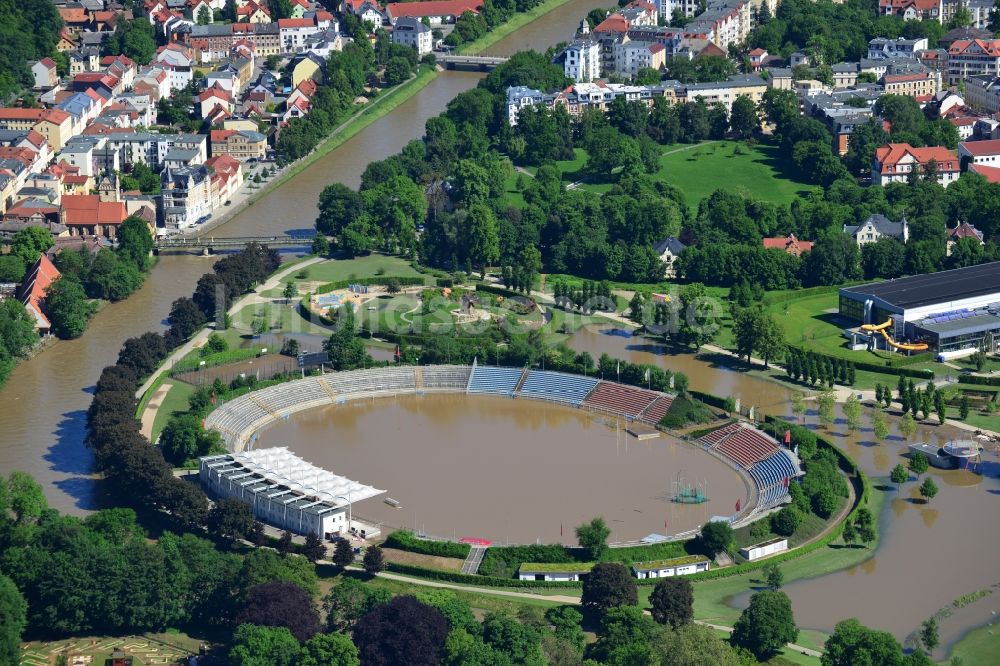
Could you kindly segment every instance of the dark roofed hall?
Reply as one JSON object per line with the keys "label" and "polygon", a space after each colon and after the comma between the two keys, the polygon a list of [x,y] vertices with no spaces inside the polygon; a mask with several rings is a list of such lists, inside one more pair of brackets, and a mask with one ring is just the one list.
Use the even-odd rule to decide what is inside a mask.
{"label": "dark roofed hall", "polygon": [[985,264],[935,273],[902,278],[852,287],[841,290],[848,293],[875,297],[900,308],[913,308],[953,300],[1000,292],[1000,261]]}

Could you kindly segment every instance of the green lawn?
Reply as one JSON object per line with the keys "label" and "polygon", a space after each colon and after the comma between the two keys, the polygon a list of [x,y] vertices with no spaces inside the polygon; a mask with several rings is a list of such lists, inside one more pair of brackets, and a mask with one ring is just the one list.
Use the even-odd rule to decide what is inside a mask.
{"label": "green lawn", "polygon": [[[408,261],[399,257],[379,254],[373,254],[368,256],[350,259],[332,259],[306,267],[307,278],[299,278],[294,274],[290,275],[286,281],[300,282],[304,281],[326,283],[350,279],[370,278],[381,275],[399,277],[421,276],[422,274],[415,270]],[[264,296],[280,297],[285,286],[281,285],[271,290],[261,292]]]}
{"label": "green lawn", "polygon": [[[736,141],[716,141],[693,146],[678,145],[667,147],[661,159],[661,167],[656,176],[679,187],[684,193],[691,208],[696,209],[699,202],[717,189],[744,191],[755,198],[776,203],[787,204],[799,196],[805,196],[816,188],[797,179],[793,167],[780,155],[777,147],[762,144],[751,146]],[[738,148],[743,154],[735,154]]]}
{"label": "green lawn", "polygon": [[175,412],[186,412],[189,407],[188,400],[195,390],[194,386],[185,382],[167,379],[163,382],[162,386],[172,386],[165,396],[161,406],[156,412],[153,423],[150,440],[155,442],[163,428]]}
{"label": "green lawn", "polygon": [[960,657],[963,663],[969,665],[995,663],[1000,650],[1000,633],[992,624],[974,630],[965,635],[960,641],[953,646],[948,656],[949,659]]}

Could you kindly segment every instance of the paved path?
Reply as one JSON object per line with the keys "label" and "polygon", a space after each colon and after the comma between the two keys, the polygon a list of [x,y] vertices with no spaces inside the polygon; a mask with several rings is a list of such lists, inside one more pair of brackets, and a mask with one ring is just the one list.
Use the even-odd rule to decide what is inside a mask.
{"label": "paved path", "polygon": [[[261,298],[258,292],[266,291],[277,287],[287,275],[324,260],[324,257],[312,257],[302,262],[295,263],[282,269],[275,273],[253,291],[243,296],[233,303],[228,312],[231,316],[235,314],[249,303],[260,302]],[[150,375],[140,387],[136,393],[137,400],[141,398],[153,383],[161,370],[170,367],[193,350],[203,345],[205,341],[214,330],[211,326],[206,326],[197,333],[183,345],[175,350],[162,362],[157,371]]]}
{"label": "paved path", "polygon": [[160,385],[150,398],[141,416],[141,434],[152,441],[152,433],[156,412],[163,403],[167,393],[169,392],[173,385],[165,383]]}

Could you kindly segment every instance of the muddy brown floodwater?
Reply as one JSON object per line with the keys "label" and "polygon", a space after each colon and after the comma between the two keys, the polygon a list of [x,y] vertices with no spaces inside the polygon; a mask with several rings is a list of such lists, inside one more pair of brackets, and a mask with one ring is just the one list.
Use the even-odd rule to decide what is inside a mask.
{"label": "muddy brown floodwater", "polygon": [[[408,527],[446,538],[474,536],[504,543],[574,543],[573,527],[600,514],[612,528],[611,542],[632,541],[652,533],[677,533],[698,527],[713,515],[730,513],[737,500],[747,502],[747,489],[741,477],[723,462],[689,445],[665,437],[640,441],[615,428],[614,423],[583,410],[536,401],[486,396],[427,395],[360,401],[310,411],[263,431],[258,446],[287,446],[316,465],[381,489],[403,505],[399,510],[383,503],[384,496],[354,505],[354,515],[392,527]],[[677,475],[707,487],[710,501],[699,505],[679,505],[669,500]]]}
{"label": "muddy brown floodwater", "polygon": [[[948,471],[930,469],[940,493],[926,505],[920,501],[915,476],[898,490],[890,490],[883,509],[881,541],[873,557],[858,566],[812,579],[796,581],[786,586],[799,627],[831,632],[839,620],[855,616],[867,625],[890,631],[901,641],[919,627],[921,622],[964,595],[991,588],[1000,582],[996,553],[1000,550],[1000,479],[1000,457],[988,450],[980,473],[962,470]],[[687,374],[692,388],[724,396],[739,396],[744,403],[758,405],[767,413],[793,419],[790,408],[791,391],[776,383],[711,365],[688,355],[671,355],[663,345],[612,326],[590,326],[575,333],[567,343],[576,350],[589,352],[596,358],[602,353],[636,362],[650,363]],[[804,422],[844,449],[877,485],[889,486],[888,473],[897,463],[908,464],[903,455],[909,442],[898,431],[896,418],[890,418],[892,433],[883,443],[875,442],[871,426],[871,409],[865,407],[862,430],[851,434],[841,412],[835,425],[821,429],[814,409],[807,412]],[[994,620],[1000,608],[1000,588],[978,602],[952,612],[939,622],[942,646],[933,656],[943,658],[945,648],[972,628]],[[912,440],[941,444],[953,438],[969,438],[970,432],[923,423]],[[750,593],[734,598],[733,605],[744,607]]]}

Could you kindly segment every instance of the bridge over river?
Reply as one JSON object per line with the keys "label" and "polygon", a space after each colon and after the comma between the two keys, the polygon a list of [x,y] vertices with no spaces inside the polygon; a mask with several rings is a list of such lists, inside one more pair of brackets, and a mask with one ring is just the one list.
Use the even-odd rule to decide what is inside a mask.
{"label": "bridge over river", "polygon": [[211,237],[163,236],[155,239],[153,251],[156,256],[164,252],[177,251],[181,252],[192,251],[197,251],[204,255],[210,255],[219,250],[238,250],[253,242],[270,247],[299,247],[310,246],[316,233],[305,232],[293,235],[288,234],[267,236],[225,237]]}
{"label": "bridge over river", "polygon": [[436,62],[447,69],[473,71],[491,71],[508,60],[507,56],[497,56],[463,55],[455,54],[453,55],[441,55],[436,57]]}

